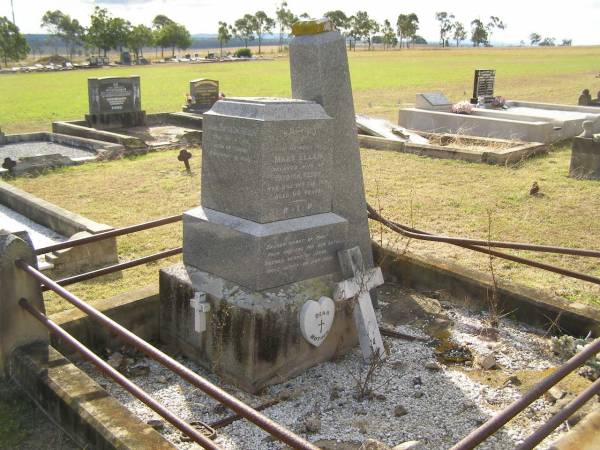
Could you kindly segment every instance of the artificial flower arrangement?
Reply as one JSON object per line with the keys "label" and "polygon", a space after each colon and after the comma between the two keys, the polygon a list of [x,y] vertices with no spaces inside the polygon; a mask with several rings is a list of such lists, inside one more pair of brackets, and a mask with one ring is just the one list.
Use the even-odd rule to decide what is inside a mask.
{"label": "artificial flower arrangement", "polygon": [[453,113],[458,114],[463,114],[468,115],[472,113],[473,109],[473,105],[468,101],[462,101],[453,105],[451,109]]}
{"label": "artificial flower arrangement", "polygon": [[491,105],[493,108],[502,108],[504,107],[506,103],[506,99],[504,97],[500,96],[497,96],[492,100]]}

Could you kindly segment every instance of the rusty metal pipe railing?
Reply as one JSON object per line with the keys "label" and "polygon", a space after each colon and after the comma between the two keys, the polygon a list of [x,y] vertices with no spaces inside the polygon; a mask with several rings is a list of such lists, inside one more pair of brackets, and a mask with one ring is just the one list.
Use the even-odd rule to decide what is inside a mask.
{"label": "rusty metal pipe railing", "polygon": [[71,240],[36,249],[35,252],[38,256],[44,254],[85,244],[95,242],[112,237],[120,236],[157,227],[181,221],[183,216],[181,215],[175,215],[143,223],[99,233],[94,235]]}
{"label": "rusty metal pipe railing", "polygon": [[168,409],[164,407],[146,392],[99,357],[50,319],[30,304],[25,298],[20,300],[19,305],[28,312],[41,323],[52,333],[59,337],[62,341],[72,348],[97,367],[100,372],[107,377],[111,378],[128,392],[141,401],[194,441],[206,449],[213,450],[220,450],[221,448],[205,436],[178,417]]}
{"label": "rusty metal pipe railing", "polygon": [[585,249],[579,249],[556,246],[539,245],[535,244],[512,242],[489,240],[491,241],[459,237],[436,235],[407,227],[388,220],[384,218],[372,207],[369,204],[367,207],[370,218],[385,224],[388,222],[393,223],[403,229],[405,236],[420,240],[440,242],[462,246],[480,246],[521,250],[525,250],[537,252],[544,252],[569,255],[600,258],[600,251]]}
{"label": "rusty metal pipe railing", "polygon": [[[596,284],[600,284],[600,278],[594,276],[536,261],[505,253],[493,250],[491,248],[455,242],[447,242],[451,245],[490,255],[540,269],[589,282]],[[409,238],[419,239],[423,236],[431,237],[435,238],[436,236],[416,229],[407,227],[384,218],[369,206],[369,216],[372,220],[376,220],[392,230]]]}
{"label": "rusty metal pipe railing", "polygon": [[[182,247],[179,247],[143,257],[133,260],[109,266],[92,271],[57,280],[55,282],[61,286],[65,286],[80,282],[127,269],[172,256],[177,255],[182,253]],[[50,289],[45,286],[42,286],[42,291],[46,291]]]}
{"label": "rusty metal pipe railing", "polygon": [[493,417],[481,426],[472,432],[451,448],[451,450],[471,450],[497,431],[509,421],[522,411],[560,381],[600,351],[600,337],[591,343],[548,376],[543,379],[527,392],[505,409]]}
{"label": "rusty metal pipe railing", "polygon": [[516,450],[532,450],[549,435],[579,409],[588,401],[600,392],[600,378],[590,385],[556,414],[549,420],[520,444]]}
{"label": "rusty metal pipe railing", "polygon": [[270,419],[189,369],[117,323],[58,284],[22,260],[18,260],[14,264],[35,279],[103,325],[126,342],[152,358],[233,411],[250,421],[281,441],[295,449],[308,450],[319,450],[315,446],[286,428]]}

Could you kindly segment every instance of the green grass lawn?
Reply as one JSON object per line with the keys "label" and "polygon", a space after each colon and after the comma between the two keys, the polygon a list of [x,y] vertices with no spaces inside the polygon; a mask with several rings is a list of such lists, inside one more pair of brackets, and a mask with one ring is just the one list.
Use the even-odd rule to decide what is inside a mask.
{"label": "green grass lawn", "polygon": [[[575,47],[571,48],[522,48],[401,50],[369,52],[361,51],[350,53],[351,73],[357,111],[395,119],[399,103],[413,103],[416,91],[437,89],[442,90],[455,100],[471,97],[473,71],[477,68],[495,68],[497,72],[497,93],[512,98],[575,104],[581,89],[588,87],[594,92],[600,89],[600,80],[593,78],[600,70],[600,47]],[[178,111],[183,103],[189,80],[200,77],[214,78],[220,81],[221,90],[230,96],[290,96],[289,64],[287,58],[283,57],[275,60],[240,63],[198,64],[169,64],[66,72],[5,75],[0,77],[0,126],[9,132],[44,130],[49,129],[51,121],[66,119],[81,119],[87,110],[87,77],[93,77],[136,74],[141,76],[143,108],[149,112]]]}

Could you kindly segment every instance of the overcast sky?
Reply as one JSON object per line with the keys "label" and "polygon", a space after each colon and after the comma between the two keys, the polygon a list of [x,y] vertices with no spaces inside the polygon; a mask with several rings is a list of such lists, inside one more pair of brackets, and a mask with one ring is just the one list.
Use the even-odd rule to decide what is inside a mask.
{"label": "overcast sky", "polygon": [[[499,16],[507,25],[507,29],[494,34],[493,40],[507,42],[527,41],[528,36],[533,32],[559,40],[566,38],[573,39],[574,44],[600,44],[600,0],[452,0],[423,0],[410,2],[383,0],[368,1],[362,0],[288,0],[289,7],[298,15],[305,12],[317,18],[327,10],[341,9],[349,15],[363,9],[380,22],[387,18],[394,24],[397,14],[415,12],[419,17],[421,25],[419,33],[429,40],[437,39],[437,24],[434,17],[435,11],[449,11],[466,25],[476,18],[486,19],[491,15]],[[193,33],[215,33],[219,20],[231,23],[247,12],[253,13],[261,9],[273,16],[278,0],[96,0],[13,0],[17,24],[24,33],[41,33],[40,20],[46,10],[59,9],[88,25],[90,12],[96,4],[107,8],[114,14],[125,18],[135,24],[143,23],[148,25],[156,14],[165,14],[174,20],[185,25]],[[0,16],[11,17],[11,0],[0,0]]]}

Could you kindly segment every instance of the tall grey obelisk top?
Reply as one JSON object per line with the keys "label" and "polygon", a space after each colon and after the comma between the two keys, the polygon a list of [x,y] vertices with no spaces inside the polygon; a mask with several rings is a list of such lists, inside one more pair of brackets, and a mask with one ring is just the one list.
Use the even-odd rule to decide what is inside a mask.
{"label": "tall grey obelisk top", "polygon": [[293,98],[314,101],[320,104],[328,115],[334,119],[333,132],[333,170],[331,174],[331,180],[333,188],[333,212],[347,219],[349,223],[348,237],[353,240],[348,244],[360,246],[365,266],[369,267],[373,266],[373,261],[359,148],[351,84],[345,40],[338,31],[329,31],[333,28],[327,19],[307,21],[295,24],[292,31],[294,36],[290,44],[290,62]]}

